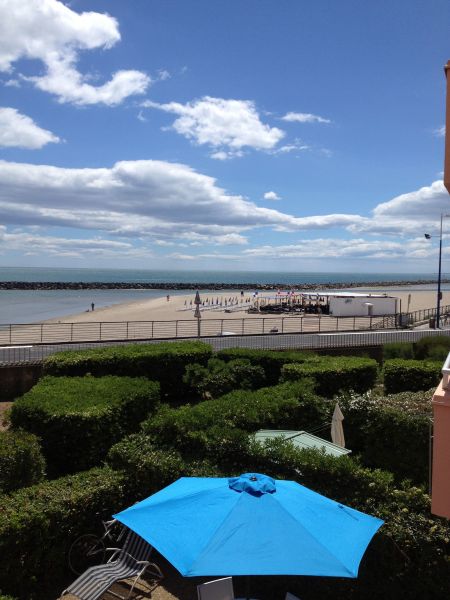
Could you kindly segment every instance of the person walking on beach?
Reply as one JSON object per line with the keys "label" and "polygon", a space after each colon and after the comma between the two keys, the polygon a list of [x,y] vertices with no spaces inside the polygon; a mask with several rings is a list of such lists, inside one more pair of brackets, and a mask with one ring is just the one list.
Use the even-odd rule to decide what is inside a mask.
{"label": "person walking on beach", "polygon": [[93,301],[91,304],[91,310],[94,311],[95,305]]}
{"label": "person walking on beach", "polygon": [[166,295],[168,296],[166,297],[168,302],[170,299],[170,295]]}

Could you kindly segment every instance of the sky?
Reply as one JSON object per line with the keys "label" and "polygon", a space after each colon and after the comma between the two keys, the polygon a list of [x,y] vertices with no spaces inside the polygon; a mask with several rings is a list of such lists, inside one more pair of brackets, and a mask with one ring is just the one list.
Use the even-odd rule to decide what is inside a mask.
{"label": "sky", "polygon": [[445,135],[445,64],[450,58],[450,3],[446,0],[380,0],[371,3],[358,0],[151,0],[0,0],[0,266],[293,271],[427,273],[437,272],[440,216],[444,212],[442,272],[450,272],[450,198],[442,183]]}

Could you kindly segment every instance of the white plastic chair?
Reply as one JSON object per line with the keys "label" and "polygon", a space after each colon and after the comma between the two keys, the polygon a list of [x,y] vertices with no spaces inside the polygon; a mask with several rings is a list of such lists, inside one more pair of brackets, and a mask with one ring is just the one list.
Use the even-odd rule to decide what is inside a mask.
{"label": "white plastic chair", "polygon": [[227,577],[197,585],[198,600],[235,600],[232,579],[232,577]]}

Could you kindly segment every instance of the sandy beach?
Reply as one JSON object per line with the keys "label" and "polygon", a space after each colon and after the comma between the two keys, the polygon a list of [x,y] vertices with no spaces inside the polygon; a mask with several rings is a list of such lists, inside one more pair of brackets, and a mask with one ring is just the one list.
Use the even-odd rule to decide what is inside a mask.
{"label": "sandy beach", "polygon": [[[76,342],[186,338],[231,335],[249,335],[275,333],[305,333],[366,330],[370,327],[385,329],[396,325],[388,319],[373,316],[373,321],[366,317],[338,317],[322,315],[319,320],[315,314],[286,314],[248,313],[248,308],[253,305],[252,293],[228,290],[221,292],[201,292],[201,319],[199,323],[194,315],[194,294],[172,295],[118,304],[67,316],[55,318],[32,324],[6,326],[0,329],[0,345],[17,345],[40,343]],[[399,311],[404,312],[436,308],[436,290],[409,288],[399,290],[374,287],[371,293],[392,295],[400,300]],[[444,292],[441,304],[442,314],[450,303],[450,290]],[[268,296],[275,297],[274,293],[259,293],[260,300]],[[321,296],[327,294],[323,289]],[[428,315],[422,320],[427,322]],[[369,293],[365,287],[364,293]]]}
{"label": "sandy beach", "polygon": [[[194,293],[183,295],[165,296],[158,298],[119,304],[64,317],[57,317],[44,322],[48,323],[71,323],[143,321],[160,321],[193,320],[195,307],[194,302]],[[245,317],[250,318],[260,318],[262,315],[246,313],[248,307],[252,305],[252,294],[247,292],[241,297],[240,290],[229,290],[222,292],[202,293],[201,299],[205,304],[201,306],[201,319],[217,319]],[[429,290],[405,289],[401,291],[391,289],[387,287],[381,289],[374,287],[371,291],[375,294],[386,293],[401,299],[401,312],[408,312],[408,298],[410,294],[409,311],[413,311],[432,308],[436,308],[436,290]],[[450,291],[444,291],[441,306],[450,305]],[[261,298],[270,294],[259,294]],[[353,291],[358,292],[356,287]]]}

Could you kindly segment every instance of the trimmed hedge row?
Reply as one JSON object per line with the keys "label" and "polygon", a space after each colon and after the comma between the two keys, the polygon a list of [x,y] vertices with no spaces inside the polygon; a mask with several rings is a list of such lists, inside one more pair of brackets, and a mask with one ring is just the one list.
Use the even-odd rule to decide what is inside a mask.
{"label": "trimmed hedge row", "polygon": [[338,399],[345,418],[344,425],[346,444],[355,453],[359,454],[363,463],[370,467],[377,467],[391,471],[399,480],[407,478],[420,485],[427,485],[429,472],[429,445],[432,389],[428,392],[410,392],[384,397],[367,394],[363,396],[350,395]]}
{"label": "trimmed hedge row", "polygon": [[134,500],[127,495],[124,474],[109,468],[96,469],[19,490],[9,496],[0,496],[0,552],[2,567],[0,571],[0,587],[2,591],[26,600],[55,598],[73,578],[73,574],[68,573],[67,552],[72,542],[79,534],[91,531],[101,532],[101,519],[108,519],[115,512],[131,504]]}
{"label": "trimmed hedge row", "polygon": [[436,336],[426,336],[414,343],[414,358],[421,360],[434,360],[443,363],[447,357],[447,356],[450,351],[450,337],[447,335],[440,335]]}
{"label": "trimmed hedge row", "polygon": [[384,345],[384,358],[387,360],[397,358],[424,360],[428,360],[444,362],[450,350],[450,337],[447,335],[431,335],[422,338],[416,342],[397,342]]}
{"label": "trimmed hedge row", "polygon": [[195,363],[206,365],[212,354],[212,348],[208,345],[201,342],[170,342],[154,344],[136,344],[81,351],[68,351],[55,354],[46,359],[44,366],[44,373],[56,376],[81,376],[87,374],[97,376],[114,375],[134,377],[143,377],[160,382],[161,388],[161,396],[170,401],[179,402],[183,392],[182,377],[188,364]]}
{"label": "trimmed hedge row", "polygon": [[414,344],[411,342],[392,342],[394,343],[385,344],[383,347],[383,357],[385,361],[387,360],[399,358],[404,359],[414,359]]}
{"label": "trimmed hedge row", "polygon": [[427,390],[438,385],[442,376],[441,374],[442,362],[429,362],[418,360],[391,359],[384,362],[384,388],[386,394],[393,394],[404,391],[412,391]]}
{"label": "trimmed hedge row", "polygon": [[210,397],[216,398],[236,389],[244,389],[251,390],[264,387],[265,383],[265,374],[263,368],[256,365],[252,365],[248,359],[238,359],[226,362],[216,358],[211,358],[208,362],[207,368],[197,364],[192,364],[187,366],[183,379],[183,383],[187,385],[192,394],[203,399]]}
{"label": "trimmed hedge row", "polygon": [[139,425],[156,407],[159,401],[159,384],[143,378],[117,377],[53,377],[47,376],[42,379],[27,393],[13,404],[11,412],[11,422],[13,429],[22,428],[41,437],[43,453],[46,459],[49,475],[53,477],[63,474],[84,470],[100,464],[110,447],[125,435],[137,430]]}
{"label": "trimmed hedge row", "polygon": [[164,406],[150,419],[142,423],[142,430],[151,436],[161,446],[181,449],[191,456],[203,455],[206,432],[214,427],[214,434],[220,437],[222,428],[236,428],[248,431],[255,431],[262,427],[290,428],[299,429],[318,427],[326,420],[329,410],[327,403],[312,392],[311,381],[284,383],[274,387],[264,388],[252,392],[246,391],[234,391],[216,400],[205,401],[193,406],[186,405],[176,409]]}
{"label": "trimmed hedge row", "polygon": [[0,432],[0,493],[7,493],[23,487],[30,486],[43,480],[45,473],[45,461],[38,438],[34,435],[22,430],[18,431],[8,431]]}
{"label": "trimmed hedge row", "polygon": [[302,363],[306,361],[311,361],[320,358],[311,352],[305,351],[282,351],[256,350],[244,348],[232,348],[222,350],[217,353],[217,357],[222,360],[228,362],[237,359],[248,359],[251,364],[262,367],[265,373],[267,385],[273,385],[278,383],[283,365],[290,363]]}
{"label": "trimmed hedge row", "polygon": [[341,391],[348,391],[353,390],[362,393],[372,388],[376,383],[378,368],[376,361],[372,359],[359,357],[341,357],[322,357],[312,362],[305,362],[301,364],[285,364],[281,371],[281,381],[296,381],[308,377],[314,379],[317,393],[325,397],[332,397]]}

